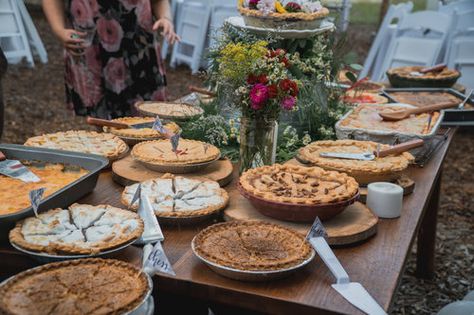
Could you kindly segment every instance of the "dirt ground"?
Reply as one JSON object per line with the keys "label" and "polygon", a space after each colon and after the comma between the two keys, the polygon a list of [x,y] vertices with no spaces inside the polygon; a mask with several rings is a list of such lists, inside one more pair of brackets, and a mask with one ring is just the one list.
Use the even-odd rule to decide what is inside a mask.
{"label": "dirt ground", "polygon": [[[409,258],[406,271],[402,278],[400,287],[394,299],[393,314],[432,314],[448,303],[460,299],[470,290],[474,290],[474,197],[474,184],[473,180],[474,168],[474,134],[468,130],[456,135],[444,167],[441,202],[438,226],[436,258],[436,278],[429,281],[420,280],[414,277],[415,263],[413,253]],[[49,54],[49,63],[45,65],[39,64],[32,69],[21,66],[11,66],[4,82],[4,94],[6,106],[6,121],[3,142],[12,143],[23,143],[28,137],[45,133],[64,130],[89,128],[84,122],[84,118],[76,117],[65,109],[64,97],[62,49],[52,34],[40,12],[32,10],[32,15]],[[200,85],[202,81],[201,77],[191,75],[188,68],[180,67],[176,69],[168,69],[168,91],[171,100],[186,93],[188,84]],[[359,60],[363,59],[370,45],[373,29],[366,26],[352,26],[348,37],[350,46],[359,56]]]}

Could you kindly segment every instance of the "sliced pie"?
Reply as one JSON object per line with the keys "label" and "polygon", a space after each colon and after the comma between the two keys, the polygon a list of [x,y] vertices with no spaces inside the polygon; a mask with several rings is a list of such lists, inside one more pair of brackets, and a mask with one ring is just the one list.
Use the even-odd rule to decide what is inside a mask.
{"label": "sliced pie", "polygon": [[94,254],[118,247],[140,237],[143,232],[143,221],[136,213],[106,205],[93,206],[89,205],[73,204],[67,209],[54,209],[40,214],[36,217],[30,217],[17,223],[16,227],[11,231],[9,236],[12,243],[30,251],[72,255],[79,254]]}
{"label": "sliced pie", "polygon": [[127,144],[122,140],[116,136],[108,133],[100,133],[92,131],[78,130],[80,131],[70,131],[47,134],[30,138],[25,143],[26,146],[41,147],[53,149],[63,150],[95,154],[104,156],[112,160],[118,158],[128,150]]}
{"label": "sliced pie", "polygon": [[95,258],[93,259],[79,259],[48,264],[21,272],[5,282],[0,287],[0,313],[20,315],[47,314],[57,315],[68,314],[87,314],[91,315],[108,314],[124,314],[133,310],[143,303],[151,289],[149,285],[147,276],[141,271],[132,265],[122,261],[110,259],[106,260]]}
{"label": "sliced pie", "polygon": [[334,171],[327,171],[317,167],[306,167],[294,165],[285,165],[275,164],[273,165],[260,167],[248,170],[241,175],[240,180],[240,184],[246,193],[256,196],[268,201],[312,205],[332,203],[348,200],[358,194],[358,184],[355,179],[345,174]]}
{"label": "sliced pie", "polygon": [[131,154],[134,159],[139,161],[157,165],[171,166],[174,165],[188,165],[208,162],[217,159],[220,155],[220,150],[214,146],[204,142],[194,140],[180,139],[178,147],[176,152],[173,152],[170,140],[159,140],[142,142],[133,147]]}
{"label": "sliced pie", "polygon": [[290,268],[301,264],[307,260],[312,256],[312,249],[306,238],[295,231],[278,225],[270,223],[258,221],[243,221],[241,222],[231,222],[215,224],[201,231],[193,240],[193,248],[196,254],[206,260],[224,267],[247,271],[275,271]]}
{"label": "sliced pie", "polygon": [[[389,181],[394,180],[401,176],[401,172],[405,170],[415,159],[410,153],[406,152],[396,155],[392,155],[379,158],[377,157],[371,161],[354,160],[322,157],[319,154],[324,152],[339,153],[361,153],[372,152],[377,149],[377,143],[369,141],[343,140],[335,141],[316,141],[299,150],[298,154],[303,160],[307,161],[313,165],[329,170],[335,170],[343,172],[356,179],[359,184],[366,184],[377,181]],[[381,145],[382,149],[390,147],[387,145]]]}
{"label": "sliced pie", "polygon": [[139,112],[145,115],[154,117],[158,115],[161,118],[165,119],[178,120],[182,120],[192,118],[200,115],[203,113],[203,109],[201,107],[184,103],[158,102],[142,102],[136,104],[136,107]]}
{"label": "sliced pie", "polygon": [[[131,127],[129,128],[120,129],[111,127],[104,127],[104,131],[110,133],[119,137],[136,139],[141,140],[152,140],[162,138],[165,136],[158,131],[150,127],[137,129]],[[130,125],[133,125],[145,123],[152,123],[156,120],[152,117],[123,117],[121,118],[114,119],[111,121],[123,123]],[[173,134],[179,131],[179,126],[174,123],[169,123],[163,126]]]}
{"label": "sliced pie", "polygon": [[[218,183],[212,180],[198,179],[191,179],[183,177],[167,174],[161,178],[145,181],[141,183],[141,195],[149,198],[156,216],[161,217],[175,217],[173,218],[201,216],[214,213],[220,211],[227,205],[229,197],[226,191],[220,187]],[[138,187],[138,183],[125,188],[122,195],[122,204],[129,206]],[[138,208],[138,202],[131,206],[134,210]]]}

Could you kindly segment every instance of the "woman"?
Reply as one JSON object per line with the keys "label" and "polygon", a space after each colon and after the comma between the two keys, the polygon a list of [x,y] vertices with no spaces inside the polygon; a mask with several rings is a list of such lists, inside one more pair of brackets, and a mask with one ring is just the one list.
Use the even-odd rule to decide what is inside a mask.
{"label": "woman", "polygon": [[[53,31],[65,47],[65,79],[67,103],[78,115],[90,115],[108,119],[132,114],[134,103],[141,100],[165,100],[165,73],[160,54],[160,47],[155,38],[154,32],[161,28],[163,37],[172,44],[179,39],[173,29],[168,0],[43,0],[43,9]],[[157,17],[155,23],[153,17]]]}

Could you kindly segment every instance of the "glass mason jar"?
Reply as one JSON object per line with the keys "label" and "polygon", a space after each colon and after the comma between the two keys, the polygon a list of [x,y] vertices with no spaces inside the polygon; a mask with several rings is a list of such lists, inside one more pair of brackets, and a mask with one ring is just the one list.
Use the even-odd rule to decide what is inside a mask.
{"label": "glass mason jar", "polygon": [[239,174],[243,173],[245,170],[261,166],[274,164],[276,152],[277,130],[277,123],[275,118],[261,118],[241,117],[240,126],[240,163]]}

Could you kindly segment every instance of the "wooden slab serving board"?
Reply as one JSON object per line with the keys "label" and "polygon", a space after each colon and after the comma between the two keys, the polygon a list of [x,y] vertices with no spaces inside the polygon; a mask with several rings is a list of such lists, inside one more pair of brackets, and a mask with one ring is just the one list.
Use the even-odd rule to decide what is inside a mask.
{"label": "wooden slab serving board", "polygon": [[[347,245],[357,243],[367,239],[374,235],[377,229],[378,218],[372,213],[370,209],[360,202],[357,202],[348,207],[340,214],[328,220],[323,222],[329,237],[327,242],[331,245]],[[228,206],[224,211],[224,218],[226,221],[239,220],[260,220],[282,225],[295,230],[304,235],[306,235],[312,224],[310,223],[299,223],[283,221],[275,219],[265,216],[256,210],[249,201],[240,194],[236,188],[229,191],[230,202]]]}
{"label": "wooden slab serving board", "polygon": [[[112,165],[113,180],[119,184],[126,186],[139,182],[160,177],[164,174],[149,169],[138,162],[134,161],[130,154],[122,159],[115,162]],[[232,179],[233,166],[230,160],[226,158],[224,158],[213,163],[199,172],[182,174],[179,175],[190,178],[206,178],[217,181],[222,186],[228,185]]]}

